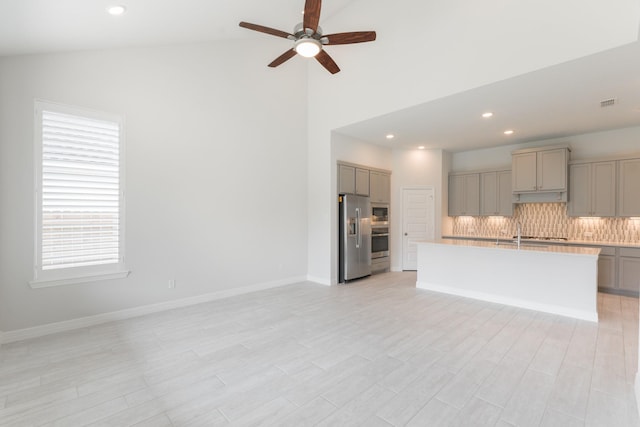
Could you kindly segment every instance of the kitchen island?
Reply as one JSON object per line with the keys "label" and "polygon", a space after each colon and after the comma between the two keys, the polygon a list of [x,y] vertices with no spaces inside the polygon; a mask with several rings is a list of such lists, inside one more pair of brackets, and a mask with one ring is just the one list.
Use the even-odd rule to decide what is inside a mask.
{"label": "kitchen island", "polygon": [[416,287],[424,289],[451,294],[597,322],[597,266],[600,249],[585,247],[547,246],[522,244],[519,249],[514,243],[479,242],[459,240],[441,239],[418,243],[417,276]]}

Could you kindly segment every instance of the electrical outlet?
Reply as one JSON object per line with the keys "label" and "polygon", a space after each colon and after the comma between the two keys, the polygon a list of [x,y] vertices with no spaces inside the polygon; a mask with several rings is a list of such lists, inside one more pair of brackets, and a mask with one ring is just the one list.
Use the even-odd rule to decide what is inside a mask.
{"label": "electrical outlet", "polygon": [[175,279],[170,279],[168,284],[168,288],[170,289],[174,289],[175,287]]}

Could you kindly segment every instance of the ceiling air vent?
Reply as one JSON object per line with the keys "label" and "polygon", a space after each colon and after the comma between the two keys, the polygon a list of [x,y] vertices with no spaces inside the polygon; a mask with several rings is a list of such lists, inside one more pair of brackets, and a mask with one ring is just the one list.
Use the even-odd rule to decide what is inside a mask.
{"label": "ceiling air vent", "polygon": [[600,106],[601,108],[608,107],[615,105],[617,103],[617,99],[615,98],[611,98],[607,99],[600,101]]}

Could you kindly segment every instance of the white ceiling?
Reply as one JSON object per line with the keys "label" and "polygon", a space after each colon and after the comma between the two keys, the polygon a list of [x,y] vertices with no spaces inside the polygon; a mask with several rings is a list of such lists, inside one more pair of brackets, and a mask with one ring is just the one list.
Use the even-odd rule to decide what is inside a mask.
{"label": "white ceiling", "polygon": [[[440,148],[450,151],[463,151],[494,146],[528,142],[632,126],[640,126],[640,42],[628,45],[457,94],[341,128],[336,131],[365,141],[388,147],[414,148],[421,146],[427,148]],[[611,98],[616,98],[616,105],[600,108],[600,101]],[[487,120],[480,116],[486,111],[494,112],[494,116]],[[508,129],[514,130],[514,135],[506,136],[503,132]],[[390,141],[384,137],[391,132],[396,137]]]}
{"label": "white ceiling", "polygon": [[[239,27],[239,21],[246,21],[290,32],[296,24],[302,21],[303,0],[272,0],[266,1],[244,0],[185,0],[179,1],[157,0],[1,0],[2,12],[0,16],[0,56],[62,51],[199,42],[234,38],[267,37]],[[321,20],[329,19],[353,0],[327,0],[322,5]],[[112,5],[123,5],[128,9],[124,15],[115,17],[106,14],[106,8]],[[346,30],[337,28],[336,32]]]}
{"label": "white ceiling", "polygon": [[[456,151],[538,140],[609,129],[640,125],[640,48],[638,43],[626,46],[458,94],[342,128],[336,131],[368,142],[393,147],[414,148],[419,145]],[[258,37],[270,37],[237,27],[241,20],[289,31],[300,21],[305,0],[185,0],[177,3],[164,0],[2,0],[3,12],[0,16],[0,56],[139,46],[160,45]],[[337,14],[354,0],[324,0],[321,23]],[[121,17],[110,17],[105,11],[108,5],[124,4],[128,11]],[[600,100],[617,97],[617,105],[603,109],[599,107]],[[496,115],[489,120],[481,119],[480,113],[490,110]],[[507,137],[501,133],[508,128],[514,129],[515,135]],[[331,32],[348,31],[354,28],[325,28]],[[398,136],[391,142],[383,138],[388,132]]]}

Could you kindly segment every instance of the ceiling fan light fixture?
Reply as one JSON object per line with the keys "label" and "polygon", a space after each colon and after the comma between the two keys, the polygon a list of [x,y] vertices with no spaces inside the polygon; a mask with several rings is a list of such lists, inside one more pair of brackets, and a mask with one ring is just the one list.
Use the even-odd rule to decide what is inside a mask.
{"label": "ceiling fan light fixture", "polygon": [[300,55],[304,57],[310,58],[316,56],[320,52],[321,48],[321,44],[319,41],[312,38],[305,38],[300,39],[295,42],[294,46],[294,50]]}

